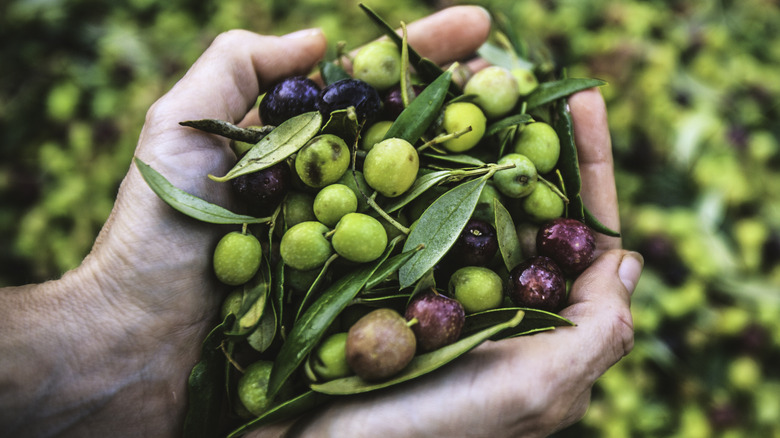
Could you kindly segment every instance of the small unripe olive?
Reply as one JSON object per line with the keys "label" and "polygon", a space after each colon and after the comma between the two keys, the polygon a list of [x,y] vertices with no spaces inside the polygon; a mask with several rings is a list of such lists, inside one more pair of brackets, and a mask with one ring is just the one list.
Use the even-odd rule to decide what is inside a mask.
{"label": "small unripe olive", "polygon": [[290,191],[287,196],[284,203],[283,210],[284,219],[286,227],[290,228],[299,223],[307,221],[316,221],[316,217],[313,210],[314,196],[308,193],[297,191]]}
{"label": "small unripe olive", "polygon": [[234,286],[244,284],[252,278],[259,268],[262,252],[261,245],[257,238],[250,234],[233,231],[222,237],[216,247],[213,256],[213,265],[216,276],[223,283]]}
{"label": "small unripe olive", "polygon": [[361,135],[360,144],[361,150],[370,151],[374,145],[382,141],[393,122],[386,120],[382,120],[373,124]]}
{"label": "small unripe olive", "polygon": [[501,157],[496,164],[502,165],[507,164],[514,164],[515,167],[497,171],[493,177],[494,184],[499,191],[506,196],[513,198],[519,198],[527,196],[532,193],[537,185],[538,175],[536,168],[530,159],[521,154],[511,153]]}
{"label": "small unripe olive", "polygon": [[345,185],[336,183],[327,186],[321,189],[315,197],[313,207],[314,213],[318,221],[330,227],[334,227],[345,214],[357,211],[358,203],[357,198],[352,190]]}
{"label": "small unripe olive", "polygon": [[477,145],[482,138],[485,132],[487,121],[485,116],[481,109],[475,104],[467,102],[457,102],[445,106],[442,124],[443,130],[449,134],[461,132],[471,126],[471,131],[457,137],[445,141],[443,145],[449,152],[458,153],[468,151]]}
{"label": "small unripe olive", "polygon": [[502,67],[496,66],[491,66],[477,72],[469,79],[464,88],[464,94],[472,94],[476,96],[475,102],[484,112],[489,119],[493,119],[505,115],[514,108],[519,99],[519,90],[517,81],[514,75],[508,70]]}
{"label": "small unripe olive", "polygon": [[500,276],[490,269],[484,267],[469,266],[458,269],[451,277],[448,286],[449,294],[462,304],[467,314],[498,308],[503,301],[503,284]]}
{"label": "small unripe olive", "polygon": [[348,170],[337,183],[342,184],[350,188],[355,194],[358,203],[357,212],[363,212],[370,208],[366,196],[371,196],[372,190],[366,181],[363,172],[359,170],[352,171]]}
{"label": "small unripe olive", "polygon": [[330,242],[324,237],[329,230],[324,224],[314,221],[307,221],[298,224],[287,230],[282,237],[280,244],[280,254],[285,264],[295,269],[306,271],[321,267],[333,252]]}
{"label": "small unripe olive", "polygon": [[310,362],[312,370],[318,379],[325,381],[331,380],[348,376],[352,374],[346,359],[346,343],[348,334],[345,332],[340,332],[331,335],[324,340],[314,352]]}
{"label": "small unripe olive", "polygon": [[518,136],[514,146],[514,152],[528,157],[533,163],[539,173],[544,174],[553,170],[560,156],[560,141],[558,136],[554,129],[548,124],[543,122],[535,122],[524,126]]}
{"label": "small unripe olive", "polygon": [[522,208],[525,214],[532,220],[539,223],[554,219],[563,216],[565,206],[561,197],[545,184],[536,184],[536,187],[531,194],[525,197],[522,201]]}
{"label": "small unripe olive", "polygon": [[249,365],[245,370],[244,374],[239,378],[238,385],[238,395],[241,402],[246,409],[251,413],[255,415],[261,415],[270,407],[273,400],[268,398],[268,382],[273,364],[271,361],[260,360]]}
{"label": "small unripe olive", "polygon": [[362,213],[348,213],[341,218],[336,227],[331,240],[334,250],[341,256],[351,261],[359,263],[373,261],[381,256],[387,245],[387,235],[385,229],[377,219]]}
{"label": "small unripe olive", "polygon": [[539,86],[538,81],[532,70],[520,68],[515,68],[510,71],[515,77],[517,81],[519,94],[522,96],[526,96],[535,90]]}
{"label": "small unripe olive", "polygon": [[378,143],[369,151],[364,161],[363,170],[364,176],[369,186],[386,197],[396,197],[408,190],[415,181],[419,167],[419,158],[416,150],[408,141],[397,138],[389,138]]}
{"label": "small unripe olive", "polygon": [[353,59],[353,77],[367,83],[379,91],[384,90],[396,84],[400,81],[401,69],[401,57],[400,52],[396,44],[391,41],[382,40],[384,41],[375,41],[367,44],[360,49]]}
{"label": "small unripe olive", "polygon": [[338,181],[348,168],[350,161],[349,149],[344,141],[340,137],[330,134],[324,134],[315,137],[300,149],[295,159],[295,169],[302,182],[310,187],[320,188]]}

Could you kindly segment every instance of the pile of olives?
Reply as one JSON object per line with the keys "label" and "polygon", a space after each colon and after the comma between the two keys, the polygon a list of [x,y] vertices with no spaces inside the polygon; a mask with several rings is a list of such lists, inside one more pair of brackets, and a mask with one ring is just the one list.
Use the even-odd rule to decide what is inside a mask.
{"label": "pile of olives", "polygon": [[[532,71],[495,65],[479,71],[460,84],[452,80],[457,65],[428,77],[422,75],[425,60],[402,59],[404,42],[390,40],[369,42],[351,58],[351,75],[337,62],[321,64],[318,78],[326,85],[305,76],[282,79],[261,98],[258,111],[264,126],[257,128],[254,144],[233,142],[239,161],[227,176],[213,178],[231,185],[248,215],[240,230],[229,231],[213,250],[214,273],[221,282],[236,288],[224,300],[221,325],[210,335],[220,338],[229,365],[226,377],[234,414],[256,425],[270,411],[310,406],[300,400],[312,392],[347,394],[371,390],[430,371],[488,339],[525,334],[571,323],[555,314],[567,304],[567,284],[592,262],[595,250],[595,233],[579,216],[570,214],[561,157],[573,150],[573,143],[564,146],[554,125],[565,95],[594,84],[559,81],[554,94],[539,93]],[[519,325],[521,312],[536,312],[537,326]],[[423,355],[437,366],[414,364],[414,359]],[[534,111],[529,111],[528,102],[536,99]]]}

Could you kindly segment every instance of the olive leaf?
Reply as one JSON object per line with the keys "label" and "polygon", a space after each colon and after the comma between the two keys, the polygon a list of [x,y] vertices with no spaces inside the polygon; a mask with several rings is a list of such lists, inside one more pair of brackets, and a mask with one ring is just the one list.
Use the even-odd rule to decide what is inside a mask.
{"label": "olive leaf", "polygon": [[202,119],[200,120],[194,120],[179,122],[180,125],[197,129],[213,134],[216,134],[234,140],[252,144],[256,144],[258,142],[275,128],[272,126],[265,126],[258,128],[242,128],[225,121],[213,119]]}
{"label": "olive leaf", "polygon": [[384,207],[385,212],[391,213],[406,205],[421,195],[430,188],[444,180],[449,176],[450,172],[448,171],[438,171],[430,173],[424,174],[418,177],[407,191],[401,196],[396,198],[392,198],[391,202]]}
{"label": "olive leaf", "polygon": [[302,299],[295,317],[295,321],[297,321],[308,303],[309,299],[313,294],[316,289],[321,285],[324,280],[329,268],[334,261],[338,258],[338,254],[333,254],[327,259],[321,268],[317,276],[309,287],[307,291]]}
{"label": "olive leaf", "polygon": [[534,122],[533,118],[530,114],[524,113],[507,117],[492,123],[486,128],[485,136],[489,136],[497,134],[507,128],[515,126],[518,126]]}
{"label": "olive leaf", "polygon": [[226,339],[225,330],[234,324],[234,315],[230,314],[208,334],[202,344],[201,360],[193,367],[188,380],[188,407],[184,425],[183,436],[198,438],[211,438],[218,435],[219,429],[222,404],[225,396],[224,385],[226,377],[225,357],[220,350],[220,346]]}
{"label": "olive leaf", "polygon": [[252,348],[261,353],[267,350],[273,342],[277,332],[277,315],[272,301],[266,302],[266,307],[258,324],[252,333],[247,338],[247,342]]}
{"label": "olive leaf", "polygon": [[[331,399],[329,396],[312,391],[307,391],[297,396],[273,407],[266,412],[237,428],[230,433],[226,438],[237,438],[242,436],[251,431],[263,426],[290,419],[312,410]],[[191,436],[186,434],[184,436]]]}
{"label": "olive leaf", "polygon": [[452,70],[447,70],[421,91],[419,95],[404,109],[385,134],[384,139],[393,138],[401,138],[414,145],[438,116],[447,95],[447,90],[452,78]]}
{"label": "olive leaf", "polygon": [[281,259],[275,266],[272,278],[272,292],[274,308],[278,316],[277,321],[278,323],[277,330],[282,339],[286,339],[286,328],[284,325],[284,320],[283,316],[285,296],[284,290],[285,280],[284,270],[285,264]]}
{"label": "olive leaf", "polygon": [[412,285],[439,261],[449,249],[463,230],[476,205],[482,190],[487,181],[489,174],[484,177],[478,178],[461,184],[450,190],[434,201],[425,211],[418,220],[417,224],[409,235],[404,246],[404,252],[421,244],[424,245],[424,249],[412,257],[399,271],[399,282],[402,289]]}
{"label": "olive leaf", "polygon": [[209,175],[212,180],[222,182],[230,180],[239,176],[261,170],[280,162],[296,152],[318,133],[322,125],[322,115],[317,111],[311,111],[291,118],[282,123],[251,148],[226,175],[220,177]]}
{"label": "olive leaf", "polygon": [[431,352],[415,356],[409,364],[398,374],[386,380],[377,382],[368,382],[356,376],[349,377],[333,380],[320,384],[310,384],[311,390],[331,395],[348,395],[368,392],[405,382],[431,372],[447,364],[478,346],[483,342],[504,330],[517,326],[524,318],[523,310],[517,310],[512,317],[449,345],[440,348]]}
{"label": "olive leaf", "polygon": [[429,153],[427,152],[423,154],[423,157],[442,161],[447,162],[453,164],[467,166],[483,166],[487,163],[477,158],[469,155],[463,154],[443,154]]}
{"label": "olive leaf", "polygon": [[562,177],[566,195],[569,200],[567,207],[566,216],[572,218],[582,221],[584,218],[584,206],[580,195],[581,189],[581,176],[579,166],[577,148],[574,139],[572,118],[565,98],[562,98],[554,104],[554,116],[552,125],[556,132],[560,140],[561,150],[557,167]]}
{"label": "olive leaf", "polygon": [[478,48],[477,53],[479,56],[489,63],[510,70],[519,68],[522,69],[529,70],[533,68],[533,63],[521,58],[515,54],[508,51],[491,42],[485,42]]}
{"label": "olive leaf", "polygon": [[270,266],[266,257],[263,257],[261,268],[252,280],[243,286],[243,291],[242,304],[239,309],[235,326],[232,335],[244,335],[252,331],[259,323],[266,308],[266,304],[270,289]]}
{"label": "olive leaf", "polygon": [[500,339],[510,337],[514,337],[553,329],[557,327],[574,326],[575,324],[570,320],[554,313],[542,310],[530,308],[509,307],[489,310],[467,315],[464,324],[462,331],[462,336],[468,336],[500,323],[518,311],[522,311],[526,314],[521,323],[509,329],[498,332],[490,339]]}
{"label": "olive leaf", "polygon": [[554,101],[580,91],[598,86],[606,85],[605,81],[587,78],[565,78],[556,81],[542,82],[528,97],[526,101],[529,110]]}
{"label": "olive leaf", "polygon": [[142,176],[152,190],[167,204],[178,211],[190,217],[204,222],[218,224],[241,224],[264,223],[268,222],[270,218],[256,218],[251,216],[236,214],[222,207],[199,198],[176,187],[162,175],[136,156],[134,161]]}
{"label": "olive leaf", "polygon": [[270,373],[267,392],[269,398],[273,398],[291,375],[300,366],[328,329],[336,318],[356,296],[370,278],[387,258],[392,248],[388,248],[380,259],[352,273],[341,278],[324,291],[318,299],[310,306],[293,326],[288,337],[282,345]]}
{"label": "olive leaf", "polygon": [[340,137],[348,144],[352,144],[358,136],[361,127],[354,107],[352,106],[347,108],[335,110],[331,112],[328,120],[322,128],[320,134],[332,134]]}
{"label": "olive leaf", "polygon": [[[398,271],[399,268],[409,260],[414,253],[414,251],[408,251],[394,256],[383,262],[366,283],[365,289],[370,290],[376,287],[391,275]],[[398,236],[392,240],[389,246],[391,251],[404,236]],[[419,246],[415,251],[421,250],[423,246]]]}
{"label": "olive leaf", "polygon": [[500,252],[506,268],[510,271],[516,266],[523,261],[523,257],[515,225],[511,215],[498,199],[494,197],[494,214],[496,235]]}
{"label": "olive leaf", "polygon": [[342,67],[333,62],[321,61],[319,65],[320,74],[324,83],[326,86],[343,79],[350,79],[351,77]]}

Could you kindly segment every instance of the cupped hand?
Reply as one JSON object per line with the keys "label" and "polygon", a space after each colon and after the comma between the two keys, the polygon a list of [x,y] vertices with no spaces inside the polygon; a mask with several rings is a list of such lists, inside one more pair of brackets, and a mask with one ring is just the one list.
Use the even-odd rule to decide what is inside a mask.
{"label": "cupped hand", "polygon": [[[211,254],[218,238],[232,228],[200,223],[175,212],[152,192],[133,165],[122,183],[114,208],[89,255],[78,269],[65,278],[78,289],[84,307],[101,321],[101,327],[89,341],[87,357],[97,357],[101,364],[97,387],[105,385],[100,394],[84,395],[95,413],[75,421],[72,430],[76,437],[123,431],[119,435],[160,436],[179,435],[186,407],[186,380],[198,357],[202,340],[212,325],[226,289],[212,275]],[[258,95],[280,78],[309,73],[325,53],[326,43],[320,30],[304,30],[283,37],[263,36],[245,31],[231,31],[219,36],[179,82],[148,111],[135,155],[183,190],[233,210],[234,204],[227,184],[210,181],[207,174],[223,175],[236,161],[226,139],[178,125],[181,121],[211,118],[236,123],[245,120]],[[473,53],[488,35],[489,18],[481,7],[454,7],[408,25],[409,41],[435,62],[447,63]]]}

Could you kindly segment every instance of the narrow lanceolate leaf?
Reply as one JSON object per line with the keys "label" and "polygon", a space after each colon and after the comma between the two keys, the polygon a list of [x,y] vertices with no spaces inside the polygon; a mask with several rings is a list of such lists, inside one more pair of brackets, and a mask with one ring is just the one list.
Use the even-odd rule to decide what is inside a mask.
{"label": "narrow lanceolate leaf", "polygon": [[201,359],[193,368],[188,380],[188,409],[184,425],[183,436],[197,438],[210,438],[218,436],[222,404],[225,393],[225,383],[226,375],[225,358],[219,346],[225,341],[225,330],[233,324],[234,316],[231,314],[208,334],[202,345]]}
{"label": "narrow lanceolate leaf", "polygon": [[511,116],[505,118],[495,122],[488,126],[485,132],[485,135],[488,136],[496,134],[507,128],[531,123],[535,120],[529,114],[525,113]]}
{"label": "narrow lanceolate leaf", "polygon": [[502,205],[498,199],[494,199],[494,214],[496,234],[500,252],[506,268],[510,271],[516,266],[523,261],[523,257],[514,222],[508,210]]}
{"label": "narrow lanceolate leaf", "polygon": [[421,195],[427,190],[444,180],[450,175],[450,171],[436,171],[419,176],[408,190],[401,196],[397,198],[393,198],[389,204],[384,209],[387,213],[391,213],[406,205]]}
{"label": "narrow lanceolate leaf", "polygon": [[375,382],[368,382],[356,376],[333,380],[325,383],[311,385],[312,390],[331,395],[347,395],[367,392],[392,386],[419,377],[435,370],[447,364],[476,347],[486,340],[502,331],[518,325],[523,319],[524,311],[515,311],[514,316],[461,340],[428,353],[418,355],[398,374],[385,381]]}
{"label": "narrow lanceolate leaf", "polygon": [[404,247],[404,252],[423,244],[424,249],[412,257],[399,271],[399,282],[402,289],[412,285],[439,261],[449,249],[463,230],[475,207],[487,179],[483,177],[459,185],[445,193],[427,208],[408,237]]}
{"label": "narrow lanceolate leaf", "polygon": [[[414,251],[410,251],[399,254],[390,258],[383,263],[370,278],[366,284],[365,289],[370,290],[381,284],[388,277],[393,274],[415,254],[415,252],[422,249],[422,247],[417,247]],[[397,242],[398,237],[392,242]]]}
{"label": "narrow lanceolate leaf", "polygon": [[542,83],[528,96],[527,103],[527,109],[532,109],[570,95],[576,92],[595,87],[605,85],[605,81],[587,78],[566,78],[560,80]]}
{"label": "narrow lanceolate leaf", "polygon": [[294,117],[283,122],[249,150],[227,174],[221,177],[209,175],[212,180],[222,182],[227,181],[242,175],[258,171],[271,166],[285,159],[296,152],[318,133],[322,125],[322,115],[317,111],[312,111]]}
{"label": "narrow lanceolate leaf", "polygon": [[462,166],[471,166],[476,167],[483,166],[487,163],[477,158],[466,154],[445,154],[429,153],[422,153],[423,157],[442,161],[451,164]]}
{"label": "narrow lanceolate leaf", "polygon": [[267,302],[271,287],[271,269],[268,260],[264,256],[261,268],[251,282],[243,285],[243,292],[242,305],[238,312],[235,330],[237,333],[242,335],[250,332],[258,325],[267,307]]}
{"label": "narrow lanceolate leaf", "polygon": [[[248,432],[263,426],[293,418],[311,410],[332,398],[324,394],[311,391],[307,391],[300,395],[273,407],[263,414],[240,426],[229,434],[227,438],[237,438],[243,436]],[[183,436],[191,436],[186,434]]]}
{"label": "narrow lanceolate leaf", "polygon": [[250,128],[242,128],[225,121],[213,119],[203,119],[199,120],[195,120],[180,122],[180,125],[197,129],[210,133],[215,134],[234,140],[254,144],[258,142],[271,131],[274,127],[263,127],[258,129]]}
{"label": "narrow lanceolate leaf", "polygon": [[401,138],[414,145],[438,116],[447,95],[447,90],[451,81],[452,75],[452,70],[447,70],[425,88],[401,113],[388,130],[384,138]]}
{"label": "narrow lanceolate leaf", "polygon": [[578,160],[578,155],[573,133],[573,125],[570,112],[565,98],[561,98],[554,106],[554,115],[553,126],[560,140],[561,150],[557,167],[561,175],[566,195],[569,200],[566,207],[566,216],[572,218],[582,221],[584,218],[584,208],[580,194],[581,190],[581,177]]}
{"label": "narrow lanceolate leaf", "polygon": [[341,278],[327,289],[321,295],[301,316],[292,328],[289,335],[277,355],[268,381],[268,397],[273,398],[285,382],[304,362],[307,356],[316,345],[337,317],[357,295],[378,268],[390,254],[386,250],[384,255],[377,261]]}
{"label": "narrow lanceolate leaf", "polygon": [[158,172],[135,156],[134,161],[142,176],[152,190],[166,203],[178,211],[190,217],[207,223],[224,224],[266,223],[270,218],[256,218],[251,216],[236,214],[220,206],[211,203],[177,188]]}

